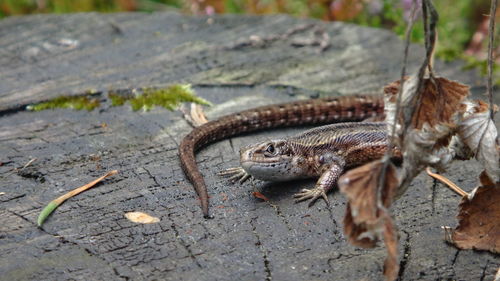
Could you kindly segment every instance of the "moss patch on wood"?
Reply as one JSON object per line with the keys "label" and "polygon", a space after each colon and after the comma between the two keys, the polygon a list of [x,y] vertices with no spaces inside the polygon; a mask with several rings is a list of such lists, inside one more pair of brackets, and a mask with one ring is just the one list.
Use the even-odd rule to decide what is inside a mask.
{"label": "moss patch on wood", "polygon": [[183,102],[191,102],[206,105],[211,105],[211,103],[204,99],[196,96],[196,95],[189,84],[177,84],[164,88],[143,88],[141,94],[128,94],[108,93],[113,106],[119,106],[129,102],[133,110],[136,111],[142,109],[146,111],[150,110],[155,106],[160,106],[170,110],[174,110]]}
{"label": "moss patch on wood", "polygon": [[38,111],[50,109],[63,108],[71,108],[77,110],[81,110],[85,109],[86,110],[91,111],[100,105],[100,100],[96,97],[96,93],[87,93],[89,94],[74,96],[60,96],[48,101],[32,105],[27,106],[27,110]]}
{"label": "moss patch on wood", "polygon": [[[189,84],[175,84],[164,88],[146,88],[130,90],[123,90],[115,92],[109,92],[108,95],[112,106],[121,106],[128,102],[134,111],[141,109],[145,111],[151,110],[155,106],[160,106],[172,111],[176,109],[182,102],[191,102],[206,105],[212,105],[210,102],[197,96]],[[27,110],[37,111],[60,108],[71,108],[76,110],[80,110],[84,109],[90,111],[100,106],[100,102],[94,91],[83,95],[69,96],[60,96],[48,101],[27,106]]]}

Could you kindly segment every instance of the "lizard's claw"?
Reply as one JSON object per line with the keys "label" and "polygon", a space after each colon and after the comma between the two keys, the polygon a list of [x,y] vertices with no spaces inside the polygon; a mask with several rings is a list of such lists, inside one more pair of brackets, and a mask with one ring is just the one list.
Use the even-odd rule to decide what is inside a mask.
{"label": "lizard's claw", "polygon": [[241,185],[243,183],[250,178],[251,178],[251,175],[246,172],[242,167],[236,167],[232,168],[229,168],[218,173],[217,173],[219,176],[228,177],[231,182],[234,183],[238,180]]}
{"label": "lizard's claw", "polygon": [[322,188],[315,187],[317,188],[311,189],[303,189],[292,197],[296,198],[295,202],[300,202],[306,200],[311,199],[309,206],[310,207],[313,205],[318,198],[322,197],[329,206],[329,201],[326,194],[325,190]]}

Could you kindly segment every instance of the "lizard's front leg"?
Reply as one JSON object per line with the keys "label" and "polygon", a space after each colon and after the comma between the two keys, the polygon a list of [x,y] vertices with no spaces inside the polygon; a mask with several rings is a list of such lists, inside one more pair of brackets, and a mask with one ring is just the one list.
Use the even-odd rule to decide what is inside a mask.
{"label": "lizard's front leg", "polygon": [[327,196],[327,192],[334,188],[337,184],[337,181],[344,169],[343,166],[336,163],[333,163],[326,167],[320,177],[313,189],[303,189],[298,193],[293,196],[296,198],[296,202],[298,202],[306,200],[311,199],[309,206],[312,206],[319,197],[322,197],[328,205],[329,203]]}

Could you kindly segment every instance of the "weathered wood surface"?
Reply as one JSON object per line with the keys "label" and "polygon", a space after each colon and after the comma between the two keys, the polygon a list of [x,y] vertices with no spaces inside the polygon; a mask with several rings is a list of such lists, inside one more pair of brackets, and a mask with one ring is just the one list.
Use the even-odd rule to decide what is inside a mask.
{"label": "weathered wood surface", "polygon": [[[385,250],[381,246],[367,251],[348,245],[342,233],[345,199],[337,192],[330,195],[331,209],[321,201],[311,208],[293,202],[292,193],[315,183],[311,181],[276,184],[252,183],[236,186],[213,175],[217,170],[238,165],[238,147],[260,139],[292,134],[300,129],[279,130],[239,137],[210,146],[199,154],[200,167],[207,180],[214,220],[203,220],[196,196],[180,169],[177,154],[177,143],[190,129],[179,113],[157,108],[149,112],[132,112],[129,107],[111,107],[105,95],[106,90],[162,85],[177,82],[191,82],[199,95],[215,103],[208,113],[211,118],[253,106],[324,94],[347,94],[378,91],[381,86],[398,78],[402,53],[402,42],[390,32],[344,24],[293,19],[285,16],[257,17],[242,16],[190,17],[169,13],[106,14],[46,15],[12,18],[0,21],[0,181],[0,274],[1,280],[304,280],[380,280]],[[461,251],[443,242],[442,225],[456,226],[455,216],[459,198],[441,185],[421,175],[392,209],[400,233],[401,280],[493,280],[500,258],[487,252]],[[30,112],[24,110],[25,105],[64,94],[78,94],[90,89],[102,91],[103,108],[90,112],[65,110]],[[120,173],[97,187],[66,202],[47,221],[41,230],[35,226],[37,215],[48,201],[112,169],[118,169]],[[475,73],[461,71],[461,63],[438,64],[436,68],[444,76],[470,84],[477,93],[484,91],[483,82]],[[480,166],[469,163],[455,163],[449,176],[469,191],[474,185]],[[316,30],[324,30],[330,37],[331,46],[321,54],[318,46],[298,46],[298,41],[314,39]],[[144,211],[161,219],[159,223],[148,225],[135,224],[124,218],[124,212]],[[411,65],[415,67],[423,48],[414,45],[411,52]],[[248,45],[251,35],[277,39]],[[270,198],[270,202],[263,202],[250,194],[257,189]],[[10,172],[33,158],[37,159],[31,166],[17,173]],[[285,38],[280,36],[305,24],[310,26]]]}

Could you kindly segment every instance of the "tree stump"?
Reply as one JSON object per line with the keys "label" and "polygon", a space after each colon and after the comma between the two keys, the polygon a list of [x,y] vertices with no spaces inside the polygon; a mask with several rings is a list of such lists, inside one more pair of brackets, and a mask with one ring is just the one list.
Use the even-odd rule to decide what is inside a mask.
{"label": "tree stump", "polygon": [[[379,92],[382,86],[399,78],[403,52],[403,42],[391,32],[348,24],[301,20],[279,15],[265,17],[239,16],[190,17],[174,13],[138,13],[104,14],[84,14],[13,17],[0,21],[0,140],[0,262],[1,280],[313,280],[383,280],[382,267],[386,253],[384,248],[360,249],[347,244],[341,227],[347,200],[337,191],[330,195],[331,207],[320,201],[310,208],[304,203],[295,204],[291,195],[303,188],[314,186],[314,180],[271,184],[256,181],[236,186],[214,174],[219,170],[238,165],[238,147],[268,138],[294,134],[305,128],[275,130],[237,137],[212,145],[198,153],[198,162],[208,184],[213,220],[203,220],[197,196],[181,170],[177,152],[178,143],[191,129],[180,113],[157,108],[147,112],[133,112],[129,106],[112,107],[107,95],[110,91],[184,83],[192,84],[198,95],[214,103],[206,112],[212,118],[255,106],[318,96]],[[424,175],[420,175],[401,199],[394,203],[391,211],[398,226],[401,280],[493,280],[499,263],[498,256],[485,252],[459,250],[445,242],[441,225],[455,226],[459,197]],[[61,109],[31,112],[25,106],[62,95],[76,95],[94,90],[102,106],[90,112]],[[61,205],[39,229],[36,225],[37,215],[49,201],[113,169],[120,173]],[[461,62],[444,63],[437,61],[435,68],[442,76],[469,84],[476,95],[484,92],[484,79],[470,71],[463,71]],[[477,162],[456,162],[448,176],[467,190],[471,190],[481,169]],[[123,216],[129,211],[142,211],[159,218],[160,222],[152,224],[134,224]],[[414,70],[423,58],[423,47],[411,46],[410,70]],[[271,200],[265,202],[252,196],[252,191],[259,191]],[[22,167],[34,158],[30,166]]]}

